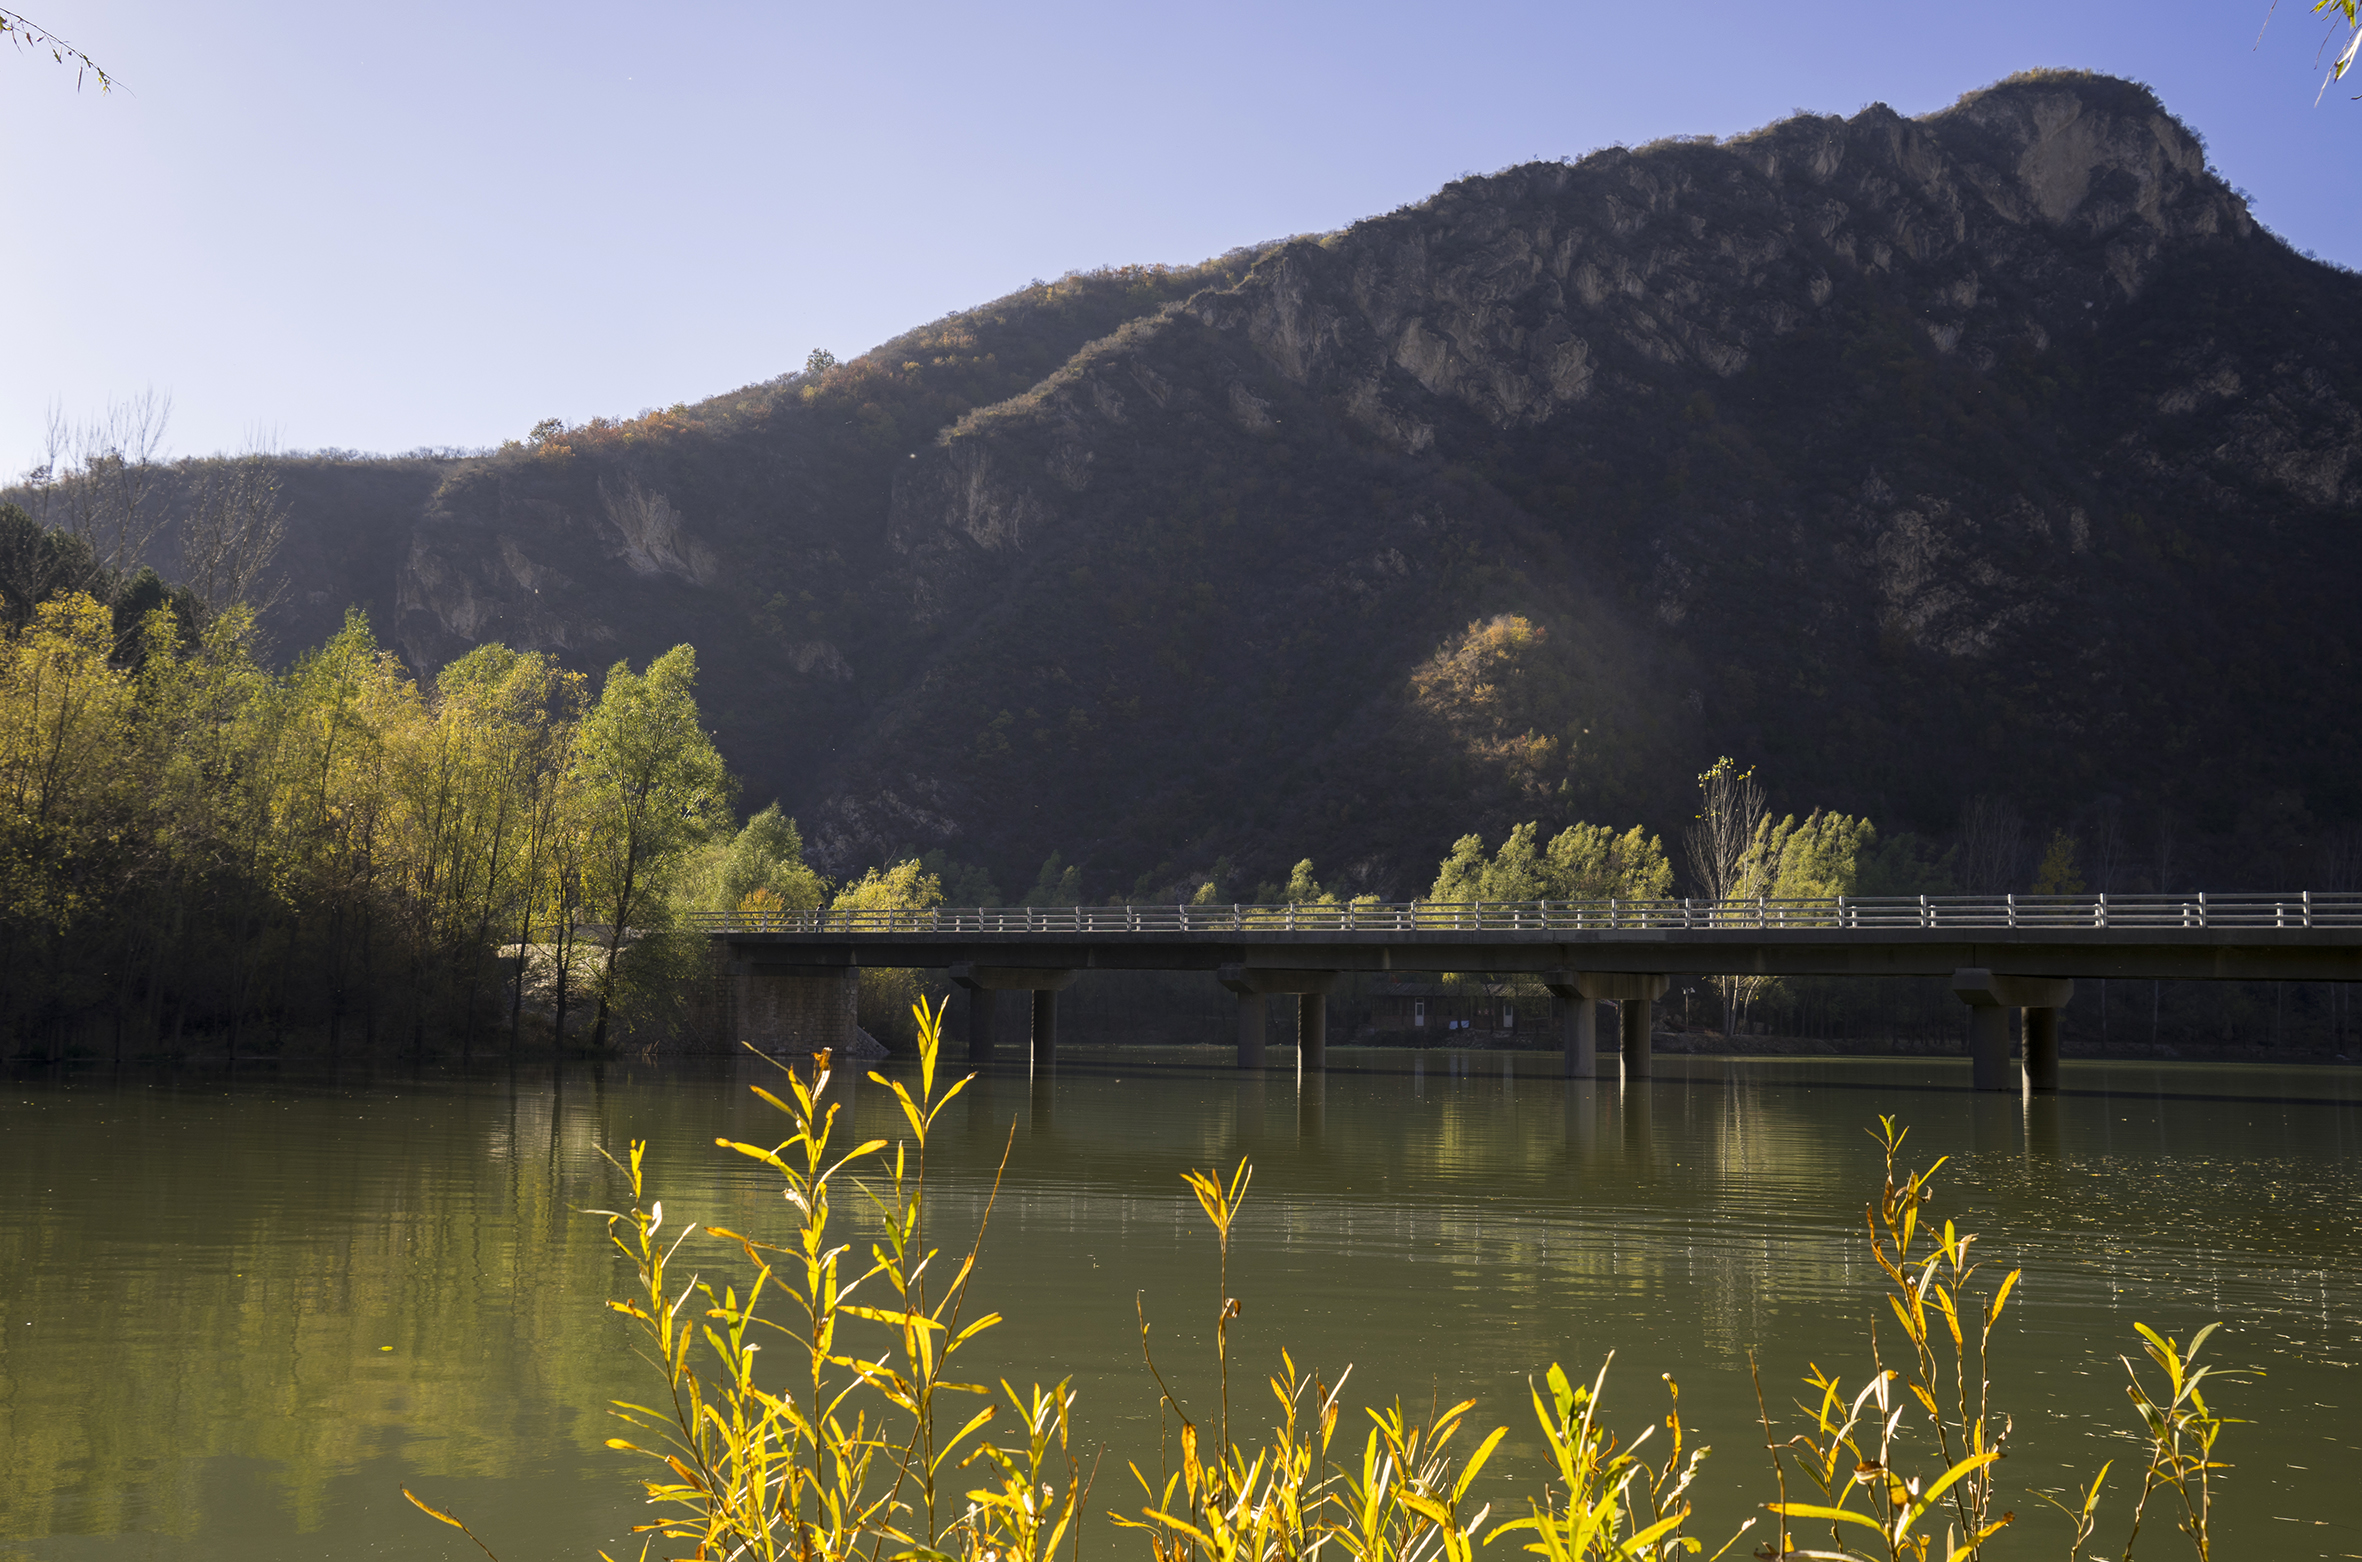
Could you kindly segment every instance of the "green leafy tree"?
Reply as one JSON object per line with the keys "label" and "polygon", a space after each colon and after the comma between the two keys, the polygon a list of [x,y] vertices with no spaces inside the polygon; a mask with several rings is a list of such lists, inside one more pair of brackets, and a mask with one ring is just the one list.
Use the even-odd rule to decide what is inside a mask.
{"label": "green leafy tree", "polygon": [[1574,900],[1619,899],[1665,899],[1672,895],[1673,871],[1660,838],[1635,826],[1620,835],[1608,827],[1577,822],[1550,841],[1545,858],[1548,898]]}
{"label": "green leafy tree", "polygon": [[653,661],[642,676],[620,661],[609,670],[599,700],[583,721],[574,764],[582,785],[580,833],[586,844],[589,900],[608,920],[591,1045],[604,1047],[616,988],[617,969],[633,918],[665,906],[670,877],[727,813],[732,787],[719,755],[702,727],[694,695],[696,659],[692,646],[680,645]]}
{"label": "green leafy tree", "polygon": [[928,851],[919,859],[924,872],[935,875],[942,882],[945,903],[960,906],[998,906],[1001,902],[1000,891],[987,870],[979,865],[955,860],[939,847]]}
{"label": "green leafy tree", "polygon": [[1815,810],[1801,822],[1792,814],[1775,824],[1767,815],[1759,825],[1744,874],[1748,881],[1762,886],[1761,893],[1773,899],[1830,899],[1855,893],[1862,855],[1876,843],[1876,831],[1868,819]]}
{"label": "green leafy tree", "polygon": [[773,909],[813,909],[828,903],[828,886],[804,860],[804,844],[794,819],[785,816],[776,801],[754,814],[733,838],[711,842],[700,851],[684,873],[676,900],[687,909],[715,912],[739,911],[758,892],[769,896],[765,904]]}
{"label": "green leafy tree", "polygon": [[2084,893],[2086,886],[2077,866],[2079,842],[2065,830],[2058,830],[2053,836],[2039,865],[2032,891],[2037,895],[2074,895]]}
{"label": "green leafy tree", "polygon": [[943,904],[944,894],[940,878],[926,871],[918,859],[909,859],[883,868],[871,867],[860,878],[845,883],[833,899],[832,910],[924,910]]}
{"label": "green leafy tree", "polygon": [[[892,911],[901,910],[922,911],[944,903],[944,887],[940,878],[916,859],[909,859],[880,868],[873,867],[838,890],[831,907],[836,910]],[[918,972],[909,969],[864,967],[860,974],[859,1009],[864,1024],[875,1029],[899,1028],[897,1022],[921,996]]]}
{"label": "green leafy tree", "polygon": [[1516,826],[1489,860],[1480,835],[1462,836],[1442,864],[1427,898],[1440,902],[1639,899],[1663,899],[1671,894],[1672,870],[1659,839],[1637,826],[1619,834],[1609,827],[1577,822],[1544,845],[1536,822]]}
{"label": "green leafy tree", "polygon": [[1285,884],[1266,881],[1257,887],[1255,903],[1271,905],[1334,905],[1340,903],[1340,897],[1322,887],[1315,879],[1313,861],[1307,857],[1294,865]]}
{"label": "green leafy tree", "polygon": [[1079,866],[1066,864],[1061,854],[1053,850],[1038,872],[1035,883],[1020,900],[1019,905],[1036,907],[1057,906],[1073,906],[1081,903],[1081,870]]}

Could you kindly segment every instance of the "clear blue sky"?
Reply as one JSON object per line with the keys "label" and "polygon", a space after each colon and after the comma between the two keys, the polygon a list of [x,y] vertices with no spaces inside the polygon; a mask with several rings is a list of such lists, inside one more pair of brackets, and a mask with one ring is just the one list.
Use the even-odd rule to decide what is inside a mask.
{"label": "clear blue sky", "polygon": [[1460,3],[936,4],[325,4],[315,1],[9,0],[95,54],[124,84],[105,96],[37,55],[0,50],[0,153],[8,170],[8,235],[0,244],[0,477],[30,465],[50,406],[80,417],[148,386],[172,396],[171,451],[492,444],[554,414],[570,421],[693,399],[797,367],[814,345],[848,356],[913,325],[1073,268],[1134,261],[1193,261],[1248,241],[1333,228],[1413,200],[1461,173],[1672,134],[1741,132],[1799,108],[1849,113],[1876,99],[1917,115],[2021,67],[2076,66],[2146,79],[2209,143],[2215,164],[2292,244],[2362,266],[2362,105],[2335,87],[2315,106],[2322,21],[2288,0],[2254,49],[2269,0],[2127,5],[2091,0],[1713,5],[1465,0]]}

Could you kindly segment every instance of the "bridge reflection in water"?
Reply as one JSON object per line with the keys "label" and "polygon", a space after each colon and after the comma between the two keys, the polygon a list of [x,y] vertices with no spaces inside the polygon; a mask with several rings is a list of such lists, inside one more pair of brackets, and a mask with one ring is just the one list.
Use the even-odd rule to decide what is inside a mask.
{"label": "bridge reflection in water", "polygon": [[[1296,1000],[1298,1071],[1316,1075],[1326,1068],[1327,998],[1344,972],[1438,971],[1537,977],[1560,1002],[1566,1075],[1649,1078],[1653,1006],[1675,976],[1940,976],[1968,1008],[1973,1086],[1984,1090],[2058,1088],[2058,1017],[2078,978],[2241,981],[2362,980],[2362,894],[1865,898],[1305,905],[1000,907],[727,914],[700,919],[729,960],[739,1037],[762,1047],[841,1047],[852,1040],[861,968],[942,968],[966,995],[964,1023],[970,1061],[992,1060],[1001,1026],[1022,1020],[1034,1063],[1056,1060],[1057,995],[1086,970],[1205,971],[1237,998],[1239,1067],[1264,1067],[1265,1003],[1274,996]],[[1616,1004],[1613,1047],[1599,1047],[1597,1006]],[[2010,1069],[2011,1011],[2022,1014],[2023,1071]]]}

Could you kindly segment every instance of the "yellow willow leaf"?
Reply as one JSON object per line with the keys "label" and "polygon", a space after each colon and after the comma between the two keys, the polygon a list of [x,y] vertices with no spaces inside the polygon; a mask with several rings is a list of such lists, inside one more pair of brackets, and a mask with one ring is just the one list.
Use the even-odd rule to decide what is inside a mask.
{"label": "yellow willow leaf", "polygon": [[465,1525],[452,1515],[429,1504],[419,1498],[407,1488],[401,1488],[402,1495],[422,1511],[448,1525],[465,1530]]}
{"label": "yellow willow leaf", "polygon": [[1906,1511],[1898,1520],[1898,1534],[1934,1506],[1943,1493],[1960,1480],[2000,1458],[1999,1451],[1987,1451],[1962,1460],[1945,1473],[1923,1493],[1912,1499]]}
{"label": "yellow willow leaf", "polygon": [[1186,1535],[1211,1551],[1216,1549],[1214,1540],[1202,1530],[1186,1520],[1163,1511],[1151,1509],[1143,1511],[1147,1518],[1165,1526],[1179,1534]]}
{"label": "yellow willow leaf", "polygon": [[1688,1517],[1690,1509],[1685,1505],[1675,1513],[1642,1530],[1618,1547],[1614,1554],[1619,1559],[1637,1558],[1648,1554],[1657,1540],[1678,1528]]}
{"label": "yellow willow leaf", "polygon": [[2022,1270],[2012,1270],[2005,1278],[1990,1305],[1987,1315],[1987,1324],[1988,1328],[2000,1316],[2010,1293],[2022,1274]]}
{"label": "yellow willow leaf", "polygon": [[1960,1562],[1964,1559],[1978,1554],[1983,1542],[2014,1521],[2014,1512],[2005,1512],[2002,1517],[1987,1524],[1978,1529],[1972,1541],[1958,1546],[1950,1551],[1946,1562]]}
{"label": "yellow willow leaf", "polygon": [[1450,1524],[1451,1516],[1449,1510],[1445,1505],[1428,1496],[1410,1490],[1399,1490],[1396,1495],[1397,1503],[1441,1526]]}
{"label": "yellow willow leaf", "polygon": [[1465,1495],[1470,1485],[1506,1434],[1507,1426],[1495,1428],[1470,1458],[1453,1488],[1453,1500],[1456,1502]]}

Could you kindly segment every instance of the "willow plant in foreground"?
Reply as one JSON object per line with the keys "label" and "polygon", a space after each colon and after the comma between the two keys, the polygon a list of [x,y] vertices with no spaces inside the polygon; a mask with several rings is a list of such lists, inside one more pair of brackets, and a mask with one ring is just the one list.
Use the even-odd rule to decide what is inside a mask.
{"label": "willow plant in foreground", "polygon": [[[647,1199],[647,1144],[616,1165],[631,1187],[629,1208],[598,1213],[638,1277],[638,1296],[608,1305],[634,1322],[666,1392],[659,1403],[615,1405],[635,1435],[608,1442],[662,1466],[642,1487],[664,1516],[637,1532],[690,1545],[699,1562],[1037,1562],[1078,1561],[1091,1473],[1073,1445],[1071,1383],[1001,1393],[1023,1436],[987,1438],[1001,1406],[950,1371],[964,1349],[1001,1319],[965,1316],[992,1198],[958,1267],[941,1280],[926,1234],[926,1149],[937,1117],[973,1076],[937,1088],[943,1009],[918,1004],[918,1089],[871,1073],[894,1097],[908,1136],[839,1147],[826,1053],[805,1073],[786,1066],[787,1095],[755,1090],[788,1120],[779,1143],[716,1142],[777,1172],[792,1222],[784,1245],[715,1226],[670,1228],[661,1202]],[[1507,1430],[1487,1432],[1461,1457],[1473,1399],[1417,1420],[1400,1406],[1370,1411],[1357,1451],[1337,1447],[1345,1370],[1332,1386],[1285,1354],[1267,1383],[1275,1419],[1259,1447],[1236,1441],[1230,1379],[1231,1243],[1252,1176],[1243,1159],[1230,1175],[1184,1175],[1217,1238],[1214,1352],[1220,1403],[1210,1429],[1191,1416],[1154,1361],[1145,1299],[1139,1305],[1142,1350],[1165,1417],[1178,1418],[1178,1465],[1151,1478],[1132,1466],[1146,1505],[1113,1522],[1144,1537],[1154,1562],[1471,1562],[1478,1546],[1513,1537],[1546,1562],[1657,1562],[1702,1554],[1690,1495],[1709,1450],[1690,1443],[1673,1381],[1669,1414],[1626,1443],[1601,1422],[1607,1365],[1585,1386],[1554,1364],[1530,1398],[1550,1461],[1543,1489],[1500,1523],[1473,1490]],[[1885,1182],[1866,1212],[1866,1235],[1903,1348],[1891,1354],[1874,1319],[1869,1377],[1854,1388],[1813,1365],[1800,1433],[1781,1439],[1757,1378],[1758,1409],[1775,1483],[1774,1532],[1752,1555],[1825,1562],[1978,1562],[2016,1515],[1998,1507],[1994,1475],[2011,1430],[1993,1404],[1990,1348],[2020,1271],[1984,1290],[1973,1236],[1925,1215],[1941,1160],[1919,1172],[1900,1166],[1906,1131],[1880,1119]],[[2227,1421],[2210,1410],[2200,1385],[2228,1374],[2196,1362],[2213,1324],[2187,1346],[2137,1324],[2164,1385],[2156,1393],[2127,1360],[2147,1461],[2119,1562],[2130,1562],[2152,1500],[2171,1492],[2200,1562],[2210,1562],[2215,1448]],[[736,1283],[675,1275],[685,1244],[701,1232],[730,1246]],[[2073,1523],[2069,1562],[2090,1562],[2106,1465],[2073,1507],[2046,1496]],[[876,1233],[858,1259],[835,1205],[847,1185],[866,1197]],[[427,1514],[464,1529],[457,1518],[404,1491]],[[1727,1555],[1756,1521],[1748,1520],[1714,1556]],[[1813,1489],[1792,1499],[1791,1474]]]}
{"label": "willow plant in foreground", "polygon": [[[1023,1449],[970,1445],[996,1414],[989,1401],[947,1432],[943,1395],[985,1396],[985,1388],[946,1375],[962,1348],[1000,1321],[997,1313],[962,1321],[991,1203],[956,1271],[937,1285],[938,1250],[925,1245],[925,1153],[936,1118],[973,1075],[937,1090],[943,1008],[918,1005],[920,1087],[869,1075],[892,1093],[910,1133],[888,1156],[884,1139],[836,1147],[838,1104],[826,1101],[828,1054],[816,1058],[809,1078],[785,1064],[788,1098],[755,1089],[787,1118],[788,1136],[773,1146],[722,1139],[716,1143],[777,1171],[794,1226],[783,1246],[715,1225],[702,1230],[738,1248],[744,1286],[673,1278],[673,1261],[696,1227],[667,1238],[661,1201],[645,1203],[645,1142],[630,1146],[631,1207],[606,1214],[612,1239],[638,1272],[640,1296],[608,1305],[634,1320],[669,1391],[666,1404],[614,1406],[647,1442],[615,1437],[608,1446],[656,1459],[666,1473],[643,1482],[649,1501],[672,1512],[638,1530],[696,1545],[694,1557],[829,1562],[854,1558],[992,1558],[996,1562],[1047,1562],[1070,1536],[1086,1489],[1070,1444],[1067,1385],[1021,1397],[1002,1385],[1029,1434]],[[861,1262],[838,1231],[835,1196],[861,1166],[885,1172],[866,1193],[881,1231]],[[941,1483],[962,1452],[1001,1476],[947,1512]],[[785,1383],[767,1388],[756,1376],[766,1343],[789,1358]],[[1066,1476],[1063,1493],[1045,1474]]]}
{"label": "willow plant in foreground", "polygon": [[[1918,1172],[1899,1165],[1907,1131],[1883,1115],[1876,1133],[1887,1167],[1883,1189],[1865,1215],[1870,1250],[1886,1279],[1885,1301],[1909,1349],[1890,1366],[1874,1320],[1871,1377],[1848,1396],[1839,1378],[1814,1365],[1805,1382],[1816,1398],[1798,1405],[1811,1427],[1784,1442],[1777,1439],[1758,1384],[1758,1402],[1780,1496],[1766,1507],[1782,1522],[1778,1537],[1757,1555],[1843,1562],[1922,1562],[1934,1553],[1951,1562],[1982,1562],[1988,1541],[2016,1520],[2014,1511],[1996,1512],[1995,1466],[2004,1456],[2011,1420],[1993,1409],[1990,1358],[1993,1333],[2023,1272],[2013,1268],[1988,1294],[1973,1288],[1982,1265],[1970,1259],[1976,1236],[1921,1219],[1944,1157]],[[2194,1367],[2194,1357],[2216,1324],[2201,1329],[2187,1351],[2139,1322],[2150,1356],[2167,1375],[2166,1400],[2153,1400],[2128,1359],[2129,1393],[2147,1431],[2147,1467],[2119,1562],[2131,1562],[2149,1499],[2170,1489],[2182,1500],[2181,1526],[2202,1562],[2211,1558],[2211,1472],[2224,1467],[2211,1456],[2225,1422],[2208,1411],[2198,1385],[2216,1369]],[[2110,1465],[2102,1465],[2076,1509],[2044,1496],[2075,1524],[2068,1562],[2077,1562],[2096,1529],[2099,1499]],[[1828,1544],[1799,1546],[1784,1524],[1790,1518],[1827,1524]],[[1931,1441],[1937,1465],[1931,1475],[1905,1472],[1913,1438]],[[1788,1459],[1818,1488],[1818,1501],[1790,1501]],[[1928,1526],[1936,1521],[1948,1530],[1940,1554]]]}
{"label": "willow plant in foreground", "polygon": [[[1871,1335],[1873,1373],[1848,1399],[1841,1380],[1814,1365],[1807,1380],[1818,1402],[1800,1405],[1813,1426],[1783,1443],[1774,1440],[1767,1411],[1763,1423],[1782,1497],[1767,1507],[1784,1523],[1770,1555],[1901,1561],[1927,1557],[1934,1538],[1921,1527],[1937,1515],[1949,1531],[1942,1554],[1948,1559],[1982,1559],[1985,1542],[2015,1520],[2012,1510],[1995,1517],[1992,1466],[2001,1458],[2011,1422],[1992,1411],[1989,1355],[1992,1333],[2022,1272],[2012,1269],[1988,1295],[1971,1289],[1982,1266],[1969,1257],[1976,1238],[1945,1219],[1939,1232],[1921,1217],[1942,1159],[1918,1172],[1899,1169],[1898,1160],[1908,1130],[1881,1116],[1878,1136],[1887,1168],[1879,1199],[1865,1212],[1870,1250],[1887,1281],[1886,1300],[1910,1349],[1897,1366],[1888,1366],[1875,1321]],[[1906,1433],[1931,1438],[1939,1464],[1932,1477],[1906,1473]],[[1786,1518],[1827,1523],[1828,1547],[1800,1550],[1784,1527]],[[1791,1453],[1820,1494],[1819,1502],[1788,1501],[1786,1458]],[[1848,1530],[1877,1536],[1868,1549],[1849,1542]]]}
{"label": "willow plant in foreground", "polygon": [[1160,1391],[1160,1409],[1178,1416],[1180,1467],[1156,1483],[1132,1467],[1148,1503],[1137,1518],[1110,1514],[1119,1527],[1146,1532],[1155,1562],[1293,1562],[1326,1554],[1359,1562],[1470,1562],[1476,1545],[1509,1533],[1531,1532],[1528,1549],[1555,1562],[1626,1562],[1700,1550],[1682,1528],[1692,1512],[1685,1495],[1707,1450],[1685,1450],[1676,1389],[1668,1456],[1654,1468],[1637,1456],[1653,1427],[1626,1446],[1596,1423],[1599,1385],[1576,1389],[1556,1364],[1548,1370],[1549,1399],[1536,1391],[1533,1405],[1560,1481],[1527,1514],[1483,1533],[1491,1505],[1471,1505],[1470,1489],[1508,1430],[1497,1426],[1460,1462],[1452,1445],[1476,1403],[1462,1400],[1419,1425],[1400,1406],[1371,1411],[1358,1462],[1340,1468],[1328,1456],[1337,1428],[1340,1390],[1302,1372],[1284,1352],[1281,1373],[1268,1380],[1278,1418],[1264,1447],[1244,1450],[1230,1440],[1228,1326],[1243,1307],[1228,1291],[1230,1237],[1252,1174],[1243,1159],[1229,1178],[1194,1170],[1184,1177],[1216,1232],[1219,1252],[1215,1334],[1221,1417],[1212,1450],[1155,1365],[1143,1308],[1142,1351]]}

